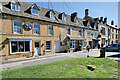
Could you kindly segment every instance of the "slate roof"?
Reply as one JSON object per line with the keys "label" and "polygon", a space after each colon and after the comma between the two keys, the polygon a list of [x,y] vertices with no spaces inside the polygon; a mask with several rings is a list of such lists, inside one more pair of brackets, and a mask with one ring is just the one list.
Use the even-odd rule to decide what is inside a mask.
{"label": "slate roof", "polygon": [[[54,23],[63,24],[70,26],[83,27],[84,27],[83,22],[83,20],[79,18],[78,19],[78,23],[75,23],[71,21],[71,16],[70,15],[66,15],[66,21],[64,21],[58,18],[59,14],[62,14],[60,12],[54,11],[55,15],[55,19],[51,19],[45,16],[48,11],[50,11],[50,9],[43,8],[38,6],[39,10],[39,16],[35,16],[31,14],[26,12],[33,4],[28,3],[24,2],[20,2],[22,1],[18,2],[20,3],[20,11],[14,11],[10,9],[10,8],[6,6],[7,4],[8,6],[9,2],[2,2],[2,6],[3,4],[2,9],[2,13],[4,13],[15,16],[24,17],[35,19],[45,21]],[[12,0],[8,0],[10,1]]]}

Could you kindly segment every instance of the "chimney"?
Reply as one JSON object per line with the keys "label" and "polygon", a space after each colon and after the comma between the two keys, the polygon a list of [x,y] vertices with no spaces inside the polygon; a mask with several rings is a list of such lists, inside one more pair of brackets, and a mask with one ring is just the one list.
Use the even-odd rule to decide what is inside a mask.
{"label": "chimney", "polygon": [[104,21],[106,24],[107,22],[107,18],[105,16]]}
{"label": "chimney", "polygon": [[85,9],[85,16],[88,16],[89,14],[89,9]]}
{"label": "chimney", "polygon": [[103,17],[100,17],[100,21],[103,21]]}
{"label": "chimney", "polygon": [[112,19],[111,24],[112,25],[114,25],[114,21]]}
{"label": "chimney", "polygon": [[77,12],[75,12],[71,14],[71,17],[76,17],[77,16]]}

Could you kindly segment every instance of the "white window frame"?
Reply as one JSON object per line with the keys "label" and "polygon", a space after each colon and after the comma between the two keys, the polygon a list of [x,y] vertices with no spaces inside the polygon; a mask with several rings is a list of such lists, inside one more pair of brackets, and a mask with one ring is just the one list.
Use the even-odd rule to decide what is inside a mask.
{"label": "white window frame", "polygon": [[[31,53],[32,52],[31,49],[32,51],[31,47],[32,48],[31,44],[31,40],[9,40],[10,53],[10,54],[14,54],[27,53]],[[16,52],[12,53],[12,49],[11,42],[13,41],[19,41],[17,42],[21,41],[26,42],[24,41],[29,41],[30,49],[30,51],[26,52]]]}
{"label": "white window frame", "polygon": [[[46,52],[47,51],[51,51],[51,41],[47,41],[46,40],[46,45],[47,43],[48,42],[50,42],[50,49],[48,50],[46,48]],[[47,44],[46,46],[47,48]]]}
{"label": "white window frame", "polygon": [[[34,34],[36,35],[40,35],[40,27],[39,23],[34,23]],[[35,30],[39,31],[39,34],[35,33]],[[35,25],[37,25],[37,28],[35,28]]]}
{"label": "white window frame", "polygon": [[[11,4],[11,10],[18,11],[20,11],[20,5],[18,4],[12,3]],[[15,8],[15,9],[12,8],[13,4],[14,4]],[[19,6],[18,8],[17,10],[17,6]]]}
{"label": "white window frame", "polygon": [[[22,34],[22,21],[20,20],[13,20],[13,22],[14,34]],[[17,22],[21,22],[21,26],[16,26],[14,25],[15,21]],[[19,32],[15,32],[15,26],[17,29],[21,29],[21,33]]]}
{"label": "white window frame", "polygon": [[[53,26],[54,25],[48,25],[48,34],[49,36],[53,36],[54,35]],[[52,31],[51,29],[52,33],[51,35],[50,32],[49,26],[52,26]]]}
{"label": "white window frame", "polygon": [[66,17],[65,14],[62,14],[62,20],[65,21],[66,21]]}
{"label": "white window frame", "polygon": [[50,17],[51,19],[55,19],[55,15],[51,10],[50,12]]}
{"label": "white window frame", "polygon": [[[36,9],[35,9],[32,7],[31,11],[32,15],[38,16],[39,15],[39,11]],[[36,13],[33,13],[33,11],[37,11],[37,15]]]}
{"label": "white window frame", "polygon": [[[66,28],[67,35],[71,35],[71,28],[69,27]],[[68,31],[68,28],[70,29],[70,31]],[[68,33],[68,32],[70,32]],[[70,34],[69,34],[70,33]]]}
{"label": "white window frame", "polygon": [[74,23],[78,23],[78,20],[76,16],[74,19]]}

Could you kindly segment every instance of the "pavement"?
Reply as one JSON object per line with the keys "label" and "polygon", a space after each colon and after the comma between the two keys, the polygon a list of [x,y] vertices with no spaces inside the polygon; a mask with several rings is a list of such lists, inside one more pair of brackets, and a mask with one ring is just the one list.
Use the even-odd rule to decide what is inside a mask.
{"label": "pavement", "polygon": [[[100,51],[96,49],[97,50],[90,50],[90,52],[84,51],[75,52],[69,53],[59,53],[51,54],[43,56],[32,57],[28,58],[24,57],[22,58],[12,59],[5,61],[1,64],[0,65],[1,67],[2,65],[2,70],[7,69],[12,69],[22,67],[34,65],[41,64],[52,63],[50,62],[60,61],[68,59],[77,58],[87,57],[87,55],[97,57],[101,56],[100,55]],[[118,59],[119,56],[120,58],[120,53],[118,52],[106,52],[106,57],[108,57],[112,59]]]}

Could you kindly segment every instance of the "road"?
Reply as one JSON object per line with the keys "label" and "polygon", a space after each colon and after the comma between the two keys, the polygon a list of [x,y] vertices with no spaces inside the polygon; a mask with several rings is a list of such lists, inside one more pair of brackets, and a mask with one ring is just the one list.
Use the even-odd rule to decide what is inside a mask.
{"label": "road", "polygon": [[[100,55],[100,51],[98,50],[90,50],[90,52],[84,51],[69,53],[58,53],[45,56],[34,57],[30,58],[24,58],[9,60],[8,62],[1,64],[0,64],[2,67],[2,69],[6,69],[7,68],[12,69],[22,67],[34,65],[41,64],[51,63],[52,62],[64,60],[68,59],[77,58],[87,57],[87,55],[97,57],[101,56]],[[120,53],[116,52],[106,52],[106,57],[109,57],[114,59],[118,59],[119,56],[120,58]]]}

